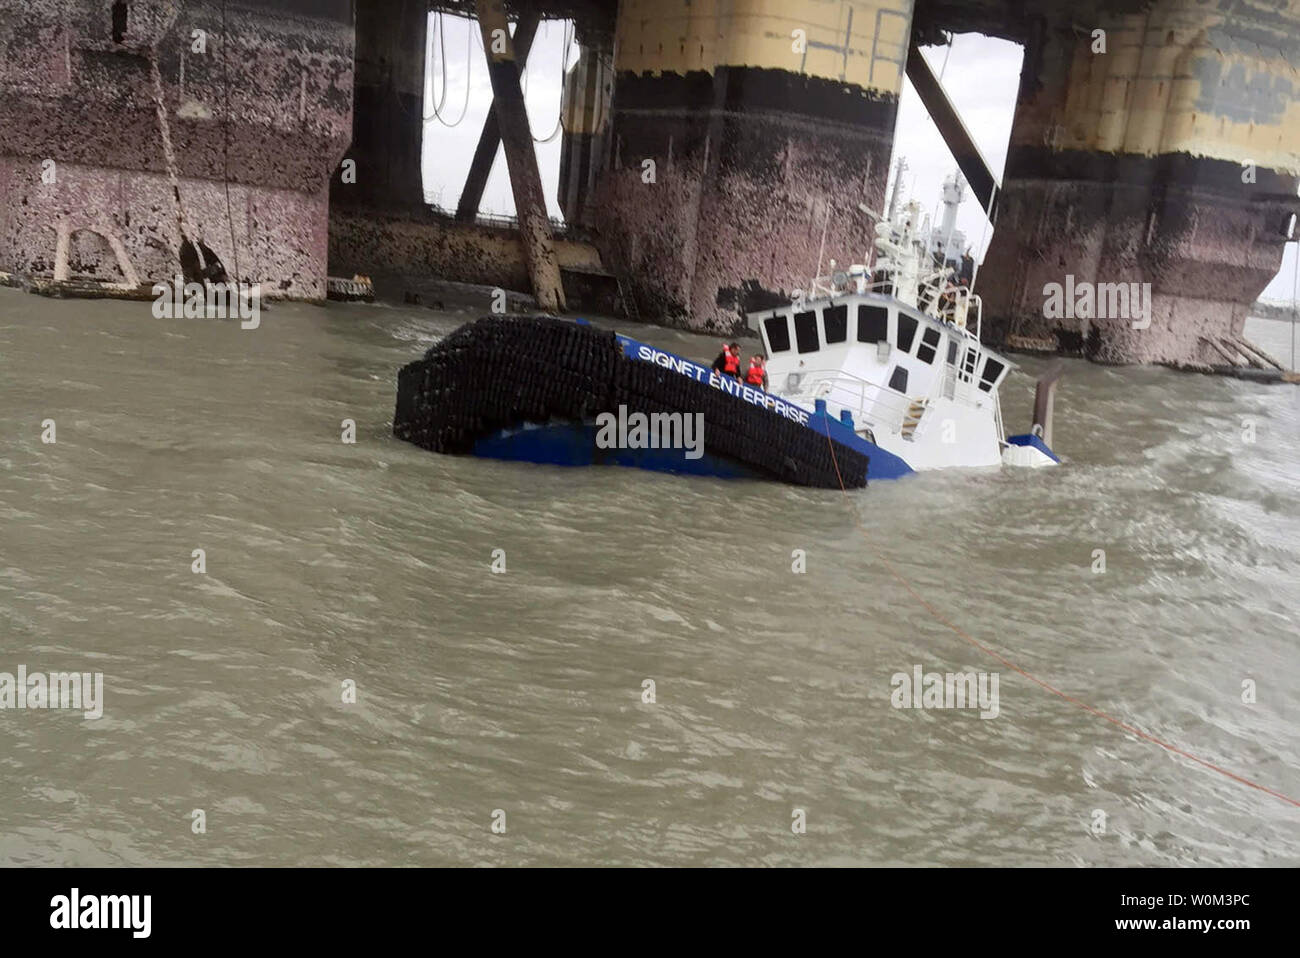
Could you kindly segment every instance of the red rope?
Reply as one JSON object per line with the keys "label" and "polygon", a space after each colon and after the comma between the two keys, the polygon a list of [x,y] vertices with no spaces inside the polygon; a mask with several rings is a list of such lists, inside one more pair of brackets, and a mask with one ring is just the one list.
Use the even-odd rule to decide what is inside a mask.
{"label": "red rope", "polygon": [[[1130,725],[1119,719],[1068,694],[1040,679],[996,651],[978,641],[932,606],[894,567],[887,557],[877,550],[874,555],[880,559],[891,576],[921,605],[937,620],[977,649],[1056,696],[1142,739],[1150,742],[1237,782],[1267,794],[1300,809],[1300,801],[1237,774]],[[852,505],[840,471],[829,431],[829,418],[826,418],[825,432],[836,474],[843,496],[853,514],[855,524],[864,537],[870,539],[857,511]]]}

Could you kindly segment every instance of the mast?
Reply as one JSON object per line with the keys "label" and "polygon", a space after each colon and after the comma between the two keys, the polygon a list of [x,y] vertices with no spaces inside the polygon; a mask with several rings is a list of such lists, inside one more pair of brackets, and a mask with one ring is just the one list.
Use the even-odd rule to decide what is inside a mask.
{"label": "mast", "polygon": [[900,192],[903,174],[908,168],[905,157],[900,157],[896,167],[896,171],[895,178],[891,194],[886,218],[888,222],[893,223],[895,219]]}

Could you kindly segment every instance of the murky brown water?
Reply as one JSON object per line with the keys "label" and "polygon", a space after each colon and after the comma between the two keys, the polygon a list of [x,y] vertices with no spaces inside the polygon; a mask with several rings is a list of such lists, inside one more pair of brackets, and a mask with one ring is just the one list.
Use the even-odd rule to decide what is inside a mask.
{"label": "murky brown water", "polygon": [[1246,323],[1245,332],[1246,338],[1265,351],[1281,364],[1292,370],[1300,369],[1300,325],[1282,321],[1251,318]]}
{"label": "murky brown water", "polygon": [[[105,716],[91,721],[72,711],[0,710],[0,864],[1300,864],[1297,810],[1124,734],[988,659],[930,616],[885,571],[886,558],[951,620],[1055,686],[1169,741],[1292,796],[1299,795],[1300,390],[1144,369],[1113,370],[1073,362],[1057,403],[1056,445],[1070,462],[1058,471],[931,474],[843,496],[774,485],[693,480],[612,468],[580,471],[433,456],[390,437],[395,370],[464,317],[383,307],[277,307],[249,332],[232,323],[153,319],[148,304],[51,301],[0,288],[0,669],[103,671]],[[891,708],[891,676],[919,665],[928,671],[999,671],[1000,715]],[[716,341],[640,328],[642,338],[707,361]],[[1003,397],[1008,426],[1026,426],[1032,382],[1019,375]],[[342,419],[356,419],[357,444],[339,442]],[[792,550],[807,550],[807,575],[791,574]],[[506,550],[507,574],[490,574],[493,549]],[[57,443],[39,441],[45,418],[56,420]],[[191,572],[193,549],[206,550],[206,575]],[[1245,679],[1258,683],[1257,704],[1242,704]],[[340,701],[343,681],[356,681],[357,704]],[[793,810],[805,810],[807,834],[792,834]],[[656,682],[656,704],[641,703],[644,679]],[[506,834],[492,834],[493,810],[506,812]],[[1092,573],[1095,549],[1106,550],[1106,574]],[[206,834],[192,832],[193,810],[206,812]]]}

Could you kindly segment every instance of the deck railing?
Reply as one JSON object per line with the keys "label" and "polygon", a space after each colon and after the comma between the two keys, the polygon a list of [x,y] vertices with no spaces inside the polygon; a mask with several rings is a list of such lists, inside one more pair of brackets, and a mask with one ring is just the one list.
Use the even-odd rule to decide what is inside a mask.
{"label": "deck railing", "polygon": [[785,393],[791,400],[810,404],[817,399],[823,399],[850,410],[856,425],[900,431],[904,419],[916,400],[888,386],[872,382],[842,370],[802,370],[789,374],[799,377],[797,386],[792,391],[787,385]]}

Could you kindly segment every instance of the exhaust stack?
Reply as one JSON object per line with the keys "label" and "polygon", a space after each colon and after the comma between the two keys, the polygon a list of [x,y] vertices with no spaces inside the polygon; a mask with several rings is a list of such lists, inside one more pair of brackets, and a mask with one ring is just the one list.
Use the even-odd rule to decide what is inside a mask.
{"label": "exhaust stack", "polygon": [[1050,449],[1052,446],[1052,430],[1054,399],[1057,383],[1064,371],[1064,363],[1057,359],[1038,380],[1036,390],[1031,433],[1041,439]]}

